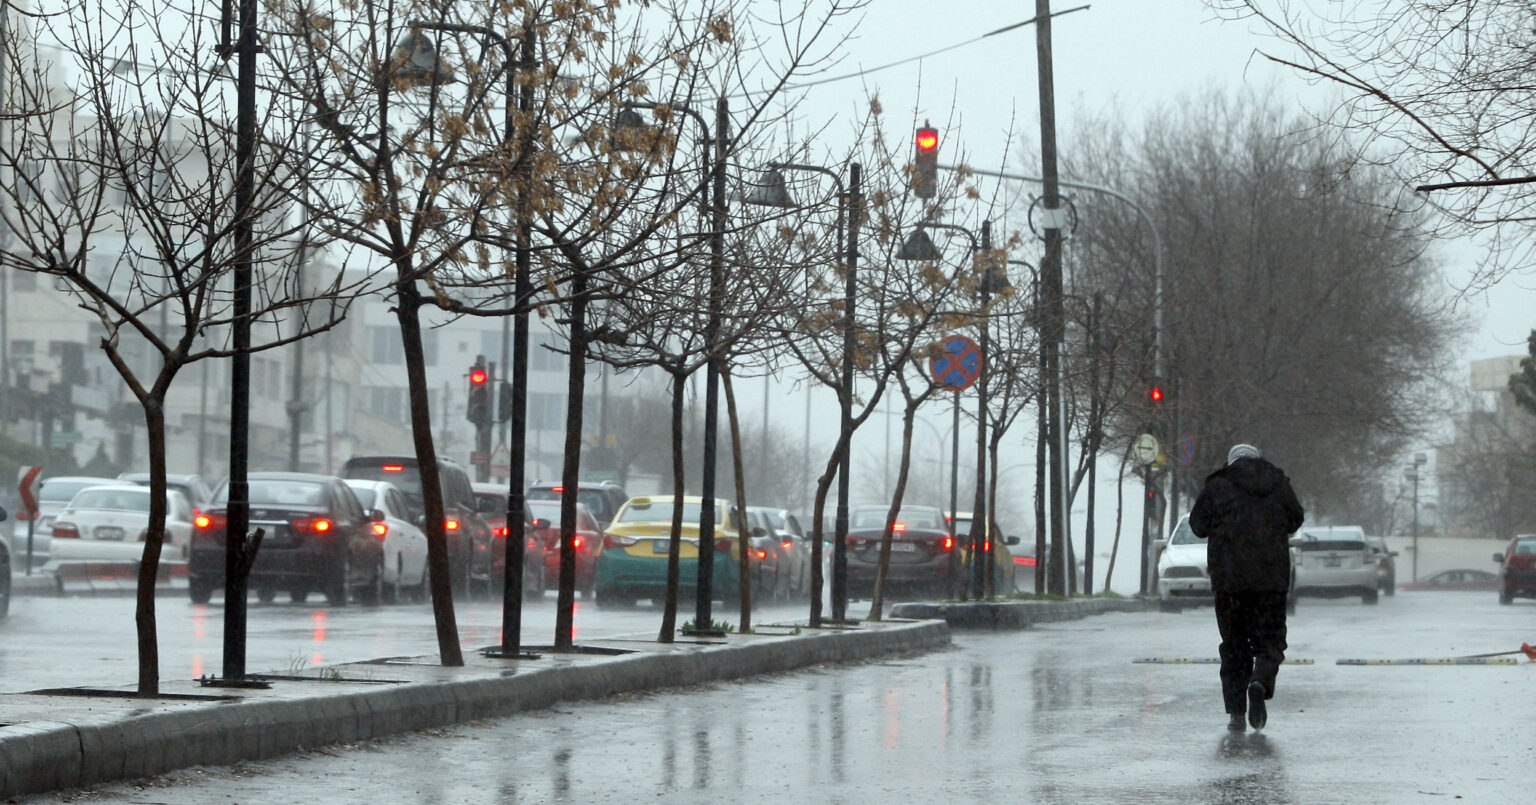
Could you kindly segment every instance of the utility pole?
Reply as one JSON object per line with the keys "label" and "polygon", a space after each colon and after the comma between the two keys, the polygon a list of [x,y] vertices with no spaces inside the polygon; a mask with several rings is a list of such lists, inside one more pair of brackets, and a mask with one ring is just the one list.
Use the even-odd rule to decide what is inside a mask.
{"label": "utility pole", "polygon": [[1062,392],[1059,374],[1060,356],[1064,332],[1063,283],[1061,264],[1062,245],[1056,128],[1055,121],[1053,64],[1051,38],[1051,13],[1049,0],[1036,0],[1036,34],[1040,114],[1044,253],[1041,263],[1041,289],[1044,335],[1042,368],[1045,375],[1050,499],[1053,503],[1049,517],[1050,541],[1048,582],[1050,594],[1065,595],[1066,550],[1064,544],[1065,510],[1065,480],[1062,469],[1061,433],[1064,424],[1060,415]]}

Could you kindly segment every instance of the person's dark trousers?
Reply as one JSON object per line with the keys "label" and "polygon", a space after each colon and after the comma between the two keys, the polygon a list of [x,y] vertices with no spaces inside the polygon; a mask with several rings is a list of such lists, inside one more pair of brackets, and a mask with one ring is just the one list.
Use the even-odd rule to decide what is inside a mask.
{"label": "person's dark trousers", "polygon": [[1215,593],[1215,608],[1218,627],[1222,640],[1219,651],[1221,663],[1220,673],[1226,713],[1244,713],[1247,709],[1246,690],[1252,679],[1262,682],[1267,699],[1273,697],[1277,675],[1286,647],[1286,591],[1267,592]]}

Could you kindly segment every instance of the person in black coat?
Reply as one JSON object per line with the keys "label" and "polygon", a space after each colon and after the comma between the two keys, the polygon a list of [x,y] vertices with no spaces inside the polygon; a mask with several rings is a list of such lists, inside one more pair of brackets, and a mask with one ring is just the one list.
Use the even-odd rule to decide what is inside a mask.
{"label": "person in black coat", "polygon": [[1188,519],[1195,535],[1208,540],[1207,559],[1221,641],[1220,648],[1222,691],[1230,729],[1242,730],[1245,712],[1249,724],[1259,730],[1267,720],[1266,701],[1272,697],[1286,644],[1286,602],[1291,581],[1290,537],[1303,523],[1304,511],[1283,471],[1262,458],[1258,449],[1245,443],[1232,446],[1225,466],[1209,475]]}

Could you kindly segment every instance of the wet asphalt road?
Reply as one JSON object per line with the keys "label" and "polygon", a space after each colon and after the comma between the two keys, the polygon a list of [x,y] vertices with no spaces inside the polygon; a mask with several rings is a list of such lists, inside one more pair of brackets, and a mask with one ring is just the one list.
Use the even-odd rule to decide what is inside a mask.
{"label": "wet asphalt road", "polygon": [[[761,802],[1322,803],[1527,802],[1529,774],[1536,768],[1536,730],[1532,730],[1536,666],[1338,666],[1337,658],[1435,657],[1515,649],[1536,637],[1536,601],[1499,607],[1492,593],[1402,593],[1370,608],[1353,601],[1304,601],[1291,623],[1289,656],[1316,662],[1284,667],[1265,731],[1228,733],[1213,664],[1133,664],[1137,657],[1202,658],[1216,655],[1216,632],[1208,607],[1180,614],[1116,614],[1010,633],[960,634],[949,651],[856,665],[824,668],[681,691],[572,704],[518,717],[227,768],[186,770],[158,779],[70,793],[75,801],[182,803],[495,802]],[[53,794],[27,801],[62,801]]]}

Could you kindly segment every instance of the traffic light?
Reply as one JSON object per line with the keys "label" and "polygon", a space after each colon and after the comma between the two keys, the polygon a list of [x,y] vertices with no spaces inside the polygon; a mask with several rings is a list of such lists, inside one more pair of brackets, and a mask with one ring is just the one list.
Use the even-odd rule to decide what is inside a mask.
{"label": "traffic light", "polygon": [[485,366],[481,363],[477,363],[470,369],[468,377],[469,381],[467,401],[467,420],[477,425],[487,424],[491,421],[489,374]]}
{"label": "traffic light", "polygon": [[503,422],[510,420],[512,415],[512,386],[507,380],[500,380],[498,384],[497,409],[496,421]]}
{"label": "traffic light", "polygon": [[1164,389],[1160,383],[1152,383],[1148,389],[1148,400],[1156,409],[1163,401],[1165,397]]}
{"label": "traffic light", "polygon": [[916,197],[924,199],[932,198],[935,194],[937,186],[937,160],[939,141],[938,130],[926,124],[916,130],[915,143],[916,151],[913,174],[911,181],[911,189]]}

